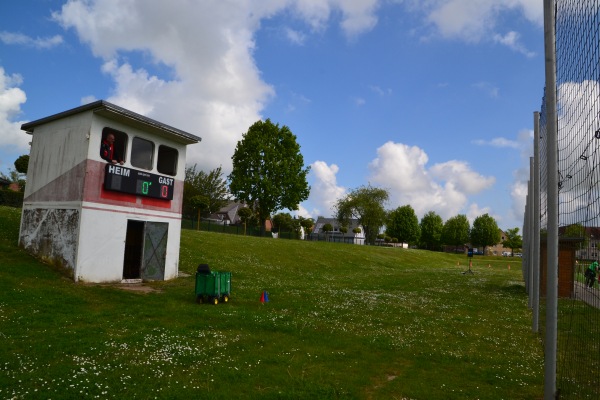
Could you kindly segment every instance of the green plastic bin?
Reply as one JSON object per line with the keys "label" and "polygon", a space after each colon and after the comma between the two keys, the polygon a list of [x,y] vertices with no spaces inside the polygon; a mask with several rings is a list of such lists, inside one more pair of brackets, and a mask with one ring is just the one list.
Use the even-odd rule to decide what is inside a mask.
{"label": "green plastic bin", "polygon": [[208,302],[216,305],[220,301],[225,303],[229,301],[231,290],[231,272],[222,272],[215,271],[208,273],[196,272],[196,280],[195,289],[196,301],[199,303]]}

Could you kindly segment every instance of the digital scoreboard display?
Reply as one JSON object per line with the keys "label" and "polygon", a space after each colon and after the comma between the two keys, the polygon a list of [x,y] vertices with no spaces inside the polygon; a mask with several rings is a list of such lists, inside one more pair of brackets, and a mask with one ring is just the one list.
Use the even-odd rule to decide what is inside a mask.
{"label": "digital scoreboard display", "polygon": [[154,174],[124,167],[119,165],[107,164],[105,168],[104,189],[107,190],[122,192],[136,195],[168,200],[173,200],[174,182],[174,178]]}

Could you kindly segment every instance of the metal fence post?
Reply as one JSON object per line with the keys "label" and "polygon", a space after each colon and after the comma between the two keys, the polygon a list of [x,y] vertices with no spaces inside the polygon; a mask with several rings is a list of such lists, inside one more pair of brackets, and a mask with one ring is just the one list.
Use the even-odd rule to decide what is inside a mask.
{"label": "metal fence post", "polygon": [[555,6],[555,0],[544,0],[544,27],[545,61],[546,105],[547,159],[547,214],[548,218],[547,237],[547,278],[545,354],[544,389],[544,399],[549,400],[555,399],[556,393],[557,339],[558,275],[558,174],[557,135],[556,86]]}
{"label": "metal fence post", "polygon": [[533,313],[532,332],[539,332],[539,290],[540,280],[539,276],[540,270],[540,160],[539,155],[540,117],[539,112],[534,112],[534,157],[533,180],[533,194],[531,197],[533,205],[532,211],[533,223],[533,228],[530,236],[533,240],[532,252],[533,254],[532,264],[533,272]]}

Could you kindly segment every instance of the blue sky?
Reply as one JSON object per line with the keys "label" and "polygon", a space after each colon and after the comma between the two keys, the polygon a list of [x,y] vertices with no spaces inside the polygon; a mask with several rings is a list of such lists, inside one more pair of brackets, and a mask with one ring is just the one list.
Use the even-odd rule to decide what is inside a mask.
{"label": "blue sky", "polygon": [[202,137],[202,143],[188,147],[188,163],[207,171],[221,165],[227,175],[236,143],[253,122],[265,118],[289,127],[297,137],[306,165],[310,165],[311,196],[298,210],[304,216],[332,216],[332,204],[349,190],[369,184],[390,190],[389,210],[409,203],[420,217],[433,210],[445,219],[463,213],[471,220],[487,212],[494,217],[502,229],[522,226],[533,134],[533,112],[539,110],[544,84],[542,1],[534,0],[190,0],[22,0],[0,2],[0,171],[7,173],[19,155],[28,153],[29,136],[20,130],[20,125],[100,98]]}

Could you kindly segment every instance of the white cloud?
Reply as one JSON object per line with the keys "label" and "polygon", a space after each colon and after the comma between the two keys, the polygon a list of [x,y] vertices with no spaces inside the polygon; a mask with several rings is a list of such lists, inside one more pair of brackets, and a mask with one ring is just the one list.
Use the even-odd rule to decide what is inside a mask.
{"label": "white cloud", "polygon": [[311,183],[311,192],[307,203],[313,204],[314,208],[308,213],[315,219],[318,215],[328,217],[333,215],[333,207],[338,199],[342,198],[346,193],[346,188],[342,187],[337,184],[337,179],[336,175],[339,171],[339,167],[334,164],[328,165],[323,161],[317,161],[311,164],[311,169],[308,178]]}
{"label": "white cloud", "polygon": [[297,45],[303,45],[307,37],[306,35],[299,31],[291,29],[292,28],[286,28],[284,29],[285,35],[290,42]]}
{"label": "white cloud", "polygon": [[380,0],[296,0],[290,2],[303,19],[310,25],[313,31],[319,32],[325,29],[333,11],[340,11],[342,15],[340,23],[341,28],[348,38],[353,38],[360,34],[370,30],[377,24],[377,18],[376,13]]}
{"label": "white cloud", "polygon": [[512,32],[504,36],[500,36],[494,31],[498,20],[503,12],[519,11],[530,21],[541,27],[543,23],[543,3],[536,0],[434,0],[427,1],[411,0],[407,2],[413,10],[425,13],[425,20],[434,28],[436,33],[444,38],[459,39],[468,42],[476,43],[482,40],[497,40],[517,51],[528,56],[532,55],[518,41],[518,33]]}
{"label": "white cloud", "polygon": [[495,177],[485,177],[474,171],[470,167],[467,163],[462,161],[453,160],[433,165],[430,170],[431,175],[439,181],[451,182],[456,189],[461,192],[467,194],[476,194],[493,186],[495,182]]}
{"label": "white cloud", "polygon": [[[250,125],[260,119],[264,105],[274,94],[273,88],[262,81],[252,55],[254,48],[253,32],[259,28],[259,20],[282,8],[266,0],[259,5],[242,2],[239,6],[228,2],[208,3],[201,2],[190,8],[186,1],[171,1],[98,0],[89,2],[73,1],[66,3],[60,12],[53,15],[65,28],[74,29],[82,41],[88,44],[94,53],[104,59],[103,71],[113,79],[115,86],[109,100],[119,105],[202,137],[202,143],[188,147],[188,163],[197,163],[199,168],[206,170],[222,165],[225,173],[231,170],[231,158],[237,142]],[[156,64],[167,67],[170,71],[162,76],[149,72],[149,67],[138,66],[127,60],[127,55],[135,50],[147,53]]]}
{"label": "white cloud", "polygon": [[518,141],[508,139],[506,138],[499,137],[489,140],[481,140],[483,139],[474,140],[473,143],[479,145],[484,146],[488,146],[502,148],[519,148],[520,145]]}
{"label": "white cloud", "polygon": [[503,36],[499,34],[495,34],[493,38],[494,41],[501,44],[506,46],[515,51],[523,54],[529,58],[535,57],[536,53],[528,50],[520,41],[520,34],[514,31],[510,31],[505,35]]}
{"label": "white cloud", "polygon": [[472,226],[475,219],[480,216],[487,214],[494,218],[498,223],[502,218],[497,215],[493,215],[489,207],[479,207],[479,205],[475,203],[470,204],[466,213],[467,218]]}
{"label": "white cloud", "polygon": [[494,177],[485,177],[471,169],[467,163],[459,161],[450,161],[434,165],[427,169],[428,156],[423,150],[415,146],[410,146],[399,143],[387,142],[377,150],[378,157],[368,165],[371,172],[370,181],[390,191],[390,204],[394,207],[410,204],[414,208],[417,215],[422,216],[429,211],[435,211],[444,219],[463,213],[468,203],[468,195],[476,194],[492,186],[495,182]]}
{"label": "white cloud", "polygon": [[521,228],[524,214],[528,191],[529,170],[521,169],[515,172],[516,179],[511,186],[510,193],[512,204],[510,211],[511,217],[520,223],[519,226]]}
{"label": "white cloud", "polygon": [[479,82],[475,84],[472,86],[486,93],[491,97],[494,98],[498,97],[499,93],[499,89],[490,83],[488,82]]}
{"label": "white cloud", "polygon": [[26,95],[24,91],[16,86],[22,83],[22,77],[17,74],[10,75],[6,74],[4,68],[0,67],[0,148],[2,156],[0,163],[1,168],[13,168],[14,159],[5,159],[4,153],[10,153],[19,152],[19,155],[28,153],[31,137],[19,128],[24,121],[13,121],[21,112],[21,105],[26,102]]}
{"label": "white cloud", "polygon": [[391,95],[392,93],[392,89],[389,88],[385,89],[382,88],[376,85],[369,85],[368,88],[373,92],[379,95],[380,96]]}
{"label": "white cloud", "polygon": [[24,34],[2,31],[0,34],[0,39],[4,44],[13,45],[20,45],[42,49],[48,49],[59,45],[63,43],[63,39],[61,35],[56,35],[51,37],[43,38],[32,38]]}
{"label": "white cloud", "polygon": [[360,107],[364,106],[366,104],[366,100],[363,98],[359,97],[355,97],[352,99],[355,105],[355,106]]}

